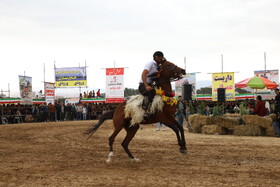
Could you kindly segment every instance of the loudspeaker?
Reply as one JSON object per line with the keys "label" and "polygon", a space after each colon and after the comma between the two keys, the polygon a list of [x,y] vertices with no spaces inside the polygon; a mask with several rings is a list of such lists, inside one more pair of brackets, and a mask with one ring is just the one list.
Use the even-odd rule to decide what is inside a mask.
{"label": "loudspeaker", "polygon": [[225,102],[226,100],[226,89],[224,88],[218,88],[217,91],[218,101],[221,102]]}
{"label": "loudspeaker", "polygon": [[182,92],[183,100],[189,100],[187,101],[192,100],[192,85],[190,84],[183,84],[182,87]]}

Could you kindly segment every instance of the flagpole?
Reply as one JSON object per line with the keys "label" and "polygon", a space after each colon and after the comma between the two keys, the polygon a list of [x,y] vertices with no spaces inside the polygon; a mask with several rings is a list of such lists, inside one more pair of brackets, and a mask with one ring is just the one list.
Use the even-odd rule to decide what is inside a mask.
{"label": "flagpole", "polygon": [[264,52],[264,68],[266,72],[266,52]]}

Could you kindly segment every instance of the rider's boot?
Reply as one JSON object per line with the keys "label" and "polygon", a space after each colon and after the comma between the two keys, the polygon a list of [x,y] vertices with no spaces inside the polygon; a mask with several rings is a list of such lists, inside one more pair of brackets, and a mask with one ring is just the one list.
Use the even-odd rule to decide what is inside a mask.
{"label": "rider's boot", "polygon": [[149,100],[148,101],[148,97],[144,97],[143,104],[142,102],[142,107],[145,111],[144,115],[143,116],[144,120],[145,119],[149,118],[150,114],[148,112],[151,104]]}

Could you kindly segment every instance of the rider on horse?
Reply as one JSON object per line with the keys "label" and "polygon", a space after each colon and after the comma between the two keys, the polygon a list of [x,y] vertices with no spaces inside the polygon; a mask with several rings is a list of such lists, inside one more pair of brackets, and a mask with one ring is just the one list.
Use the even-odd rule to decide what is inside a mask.
{"label": "rider on horse", "polygon": [[153,60],[149,62],[146,64],[142,73],[140,82],[139,83],[139,87],[138,89],[140,93],[144,96],[144,100],[142,104],[142,108],[145,110],[144,119],[147,119],[150,115],[148,112],[151,104],[156,93],[156,91],[153,87],[155,86],[154,81],[157,77],[159,73],[161,64],[165,61],[165,59],[163,53],[159,51],[156,51],[153,55]]}

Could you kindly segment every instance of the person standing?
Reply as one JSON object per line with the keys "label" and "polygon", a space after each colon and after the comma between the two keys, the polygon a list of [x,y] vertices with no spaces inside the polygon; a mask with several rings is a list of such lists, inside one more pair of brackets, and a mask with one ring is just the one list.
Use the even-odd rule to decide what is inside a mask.
{"label": "person standing", "polygon": [[262,101],[262,97],[259,95],[258,94],[257,99],[255,104],[254,113],[255,114],[257,114],[259,116],[265,116],[267,112],[266,110],[264,101]]}
{"label": "person standing", "polygon": [[158,74],[160,66],[165,60],[163,53],[159,51],[156,51],[153,55],[153,60],[149,62],[145,65],[144,69],[141,75],[141,78],[139,82],[139,87],[138,89],[140,94],[142,94],[145,98],[142,104],[142,107],[145,111],[143,118],[146,119],[151,115],[148,112],[151,104],[156,93],[155,88],[154,90],[153,85],[154,79]]}
{"label": "person standing", "polygon": [[78,120],[82,120],[82,117],[83,107],[79,102],[76,107],[76,119]]}
{"label": "person standing", "polygon": [[87,120],[87,114],[88,112],[86,104],[85,103],[82,107],[82,112],[83,120]]}
{"label": "person standing", "polygon": [[274,100],[275,104],[275,108],[274,112],[275,114],[279,114],[280,112],[280,94],[279,89],[275,89],[274,91],[276,95],[275,98],[275,102]]}
{"label": "person standing", "polygon": [[55,111],[56,113],[55,105],[54,105],[51,103],[48,104],[49,114],[50,114],[49,117],[49,121],[55,121]]}
{"label": "person standing", "polygon": [[276,95],[275,98],[275,108],[274,112],[276,115],[276,119],[273,123],[272,125],[276,133],[276,137],[280,137],[280,94],[279,89],[275,89],[274,91]]}
{"label": "person standing", "polygon": [[182,101],[182,96],[178,96],[177,110],[176,117],[178,123],[183,126],[184,114],[185,109],[184,105]]}
{"label": "person standing", "polygon": [[99,98],[101,97],[100,89],[98,89],[98,91],[96,93],[96,97]]}
{"label": "person standing", "polygon": [[157,124],[157,128],[156,131],[160,131],[160,127],[162,127],[162,130],[165,131],[166,130],[166,126],[162,123],[158,122]]}

